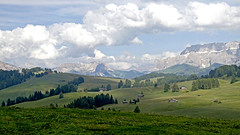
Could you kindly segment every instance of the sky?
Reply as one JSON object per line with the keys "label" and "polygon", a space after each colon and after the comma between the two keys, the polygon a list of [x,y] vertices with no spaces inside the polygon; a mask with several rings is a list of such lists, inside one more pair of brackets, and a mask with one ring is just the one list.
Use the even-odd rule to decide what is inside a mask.
{"label": "sky", "polygon": [[84,63],[97,62],[105,63],[109,68],[124,70],[135,68],[142,71],[147,70],[150,66],[154,67],[154,63],[156,59],[162,59],[179,55],[187,46],[206,43],[240,41],[240,0],[195,0],[197,1],[185,0],[107,0],[13,0],[0,0],[0,61],[6,62],[12,64],[22,67],[33,67],[38,66],[51,68],[56,67],[63,63]]}

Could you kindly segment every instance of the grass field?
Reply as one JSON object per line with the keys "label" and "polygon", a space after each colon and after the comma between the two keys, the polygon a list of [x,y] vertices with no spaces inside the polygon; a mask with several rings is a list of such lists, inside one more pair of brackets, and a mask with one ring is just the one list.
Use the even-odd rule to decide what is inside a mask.
{"label": "grass field", "polygon": [[59,99],[59,95],[54,96],[42,99],[43,100],[39,100],[30,102],[26,102],[18,104],[16,106],[24,108],[30,108],[45,107],[49,107],[50,103],[51,104],[57,105],[56,104],[60,107],[64,107],[63,106],[68,104],[73,101],[73,100],[83,96],[94,96],[99,93],[95,92],[90,93],[82,92],[75,92],[73,93],[68,93],[64,94],[64,98]]}
{"label": "grass field", "polygon": [[[81,75],[65,73],[60,73],[58,74],[54,74],[46,75],[40,78],[36,78],[34,77],[27,80],[27,81],[17,85],[1,90],[0,91],[0,102],[5,101],[9,98],[11,99],[15,99],[16,97],[23,96],[23,97],[28,96],[36,91],[41,91],[43,92],[48,91],[52,88],[56,88],[58,84],[59,85],[63,85],[68,83],[67,82],[72,80],[75,78],[79,77]],[[107,78],[98,77],[88,76],[83,76],[85,81],[85,83],[79,85],[79,89],[77,90],[82,90],[85,88],[89,89],[97,87],[101,87],[101,85],[104,85],[111,84],[112,88],[116,89],[119,81],[121,81],[119,79]]]}
{"label": "grass field", "polygon": [[[136,104],[139,106],[142,113],[146,113],[168,115],[188,116],[193,117],[203,117],[221,119],[235,119],[240,120],[240,81],[233,84],[229,84],[230,80],[226,78],[224,80],[220,78],[220,88],[218,88],[207,90],[200,90],[192,92],[191,87],[192,81],[180,82],[177,86],[185,86],[189,89],[185,90],[180,90],[180,92],[168,92],[164,93],[161,87],[155,88],[151,87],[141,88],[127,88],[117,89],[117,85],[120,80],[118,79],[107,78],[87,76],[83,76],[85,80],[84,83],[79,85],[79,91],[72,93],[64,94],[64,98],[59,99],[59,95],[32,102],[24,102],[15,106],[27,108],[40,107],[45,107],[51,104],[58,104],[59,107],[66,105],[73,101],[73,100],[82,96],[95,96],[99,92],[79,92],[85,88],[89,89],[97,87],[101,87],[103,85],[111,84],[113,89],[108,92],[103,92],[113,95],[113,97],[118,99],[119,104],[109,105],[104,106],[105,109],[110,108],[115,108],[115,109],[127,112],[132,112],[136,105],[130,104],[122,104],[122,101],[126,99],[128,101],[137,98],[137,95],[143,92],[145,97],[140,100],[140,102]],[[51,88],[55,88],[58,84],[64,84],[78,77],[80,75],[72,74],[68,74],[62,73],[60,74],[47,75],[41,78],[32,78],[23,83],[0,91],[0,102],[9,98],[14,99],[19,96],[27,96],[35,91],[45,91]],[[168,103],[168,100],[172,98],[178,99],[178,103]],[[221,104],[215,103],[212,101],[217,100],[221,101]]]}
{"label": "grass field", "polygon": [[[132,104],[122,104],[122,102],[125,98],[128,102],[131,99],[136,99],[138,94],[143,92],[145,96],[136,104],[139,106],[142,113],[146,113],[166,115],[188,116],[193,117],[202,117],[218,119],[227,119],[240,120],[240,81],[230,85],[229,80],[220,80],[220,88],[218,88],[207,90],[200,90],[192,92],[191,87],[192,82],[190,81],[178,83],[179,86],[186,86],[189,90],[180,90],[180,92],[168,92],[164,93],[162,89],[158,88],[149,87],[145,88],[135,88],[117,89],[107,92],[112,95],[119,100],[119,104],[109,105],[104,106],[105,109],[110,108],[114,108],[126,112],[132,112],[137,105]],[[93,96],[100,93],[94,93],[77,92],[73,93],[64,94],[64,99],[59,99],[59,96],[50,97],[45,99],[33,102],[28,102],[16,105],[17,106],[26,108],[29,107],[34,107],[49,106],[50,103],[57,104],[61,106],[65,105],[71,102],[75,99],[81,96]],[[172,98],[178,99],[178,103],[168,103],[168,100]],[[212,102],[217,99],[223,103],[220,104]]]}
{"label": "grass field", "polygon": [[132,134],[197,134],[201,135],[222,134],[224,135],[229,134],[240,134],[240,121],[216,120],[200,118],[194,118],[156,115],[119,112],[95,110],[86,110],[76,109],[60,108],[54,109],[46,108],[22,109],[7,107],[9,108],[0,108],[0,134],[8,135],[15,134],[23,134],[27,135],[34,134],[57,134],[55,135],[64,134]]}

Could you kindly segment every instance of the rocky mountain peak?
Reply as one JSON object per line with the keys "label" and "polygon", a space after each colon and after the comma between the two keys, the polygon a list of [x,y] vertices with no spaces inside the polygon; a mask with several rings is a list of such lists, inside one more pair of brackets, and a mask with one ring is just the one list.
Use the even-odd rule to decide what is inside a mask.
{"label": "rocky mountain peak", "polygon": [[0,69],[9,71],[10,70],[17,70],[21,71],[21,68],[7,63],[3,62],[0,61]]}
{"label": "rocky mountain peak", "polygon": [[210,66],[215,63],[217,63],[225,65],[237,64],[238,66],[240,63],[240,58],[239,60],[240,52],[240,42],[236,41],[232,42],[224,43],[212,43],[200,45],[193,45],[187,48],[181,52],[181,54],[175,57],[168,58],[164,59],[158,59],[155,64],[158,69],[163,69],[179,64],[187,64],[198,67],[203,68],[209,67]]}

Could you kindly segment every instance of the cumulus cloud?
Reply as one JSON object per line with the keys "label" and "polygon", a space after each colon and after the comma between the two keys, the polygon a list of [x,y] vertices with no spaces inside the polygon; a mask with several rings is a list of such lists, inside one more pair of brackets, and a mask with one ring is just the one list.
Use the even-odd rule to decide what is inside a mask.
{"label": "cumulus cloud", "polygon": [[47,64],[54,59],[69,60],[74,60],[79,59],[87,61],[100,60],[111,63],[113,67],[120,64],[113,64],[116,63],[122,63],[125,69],[134,66],[139,66],[141,62],[149,63],[158,57],[164,58],[176,56],[176,53],[166,52],[163,54],[156,55],[144,54],[141,59],[130,55],[124,55],[117,58],[103,54],[100,50],[96,50],[96,47],[104,45],[108,46],[138,44],[144,44],[144,42],[139,39],[139,35],[146,33],[151,34],[162,32],[191,31],[205,31],[210,29],[213,30],[228,30],[239,29],[240,25],[240,8],[238,7],[231,6],[224,2],[218,3],[211,3],[207,4],[198,2],[189,2],[183,9],[170,4],[165,4],[157,2],[151,2],[140,5],[130,3],[121,5],[109,4],[99,9],[88,11],[83,20],[83,24],[70,23],[54,24],[47,27],[38,25],[28,25],[23,28],[17,28],[10,31],[0,31],[0,60],[17,60],[26,62],[35,60]]}
{"label": "cumulus cloud", "polygon": [[233,7],[224,2],[220,3],[212,3],[208,4],[197,2],[191,2],[187,5],[189,6],[188,11],[189,15],[191,16],[191,20],[193,24],[193,27],[200,30],[204,30],[208,28],[225,29],[233,29],[238,28],[240,27],[239,22],[240,24],[240,15],[239,17],[240,12],[240,8],[238,7]]}

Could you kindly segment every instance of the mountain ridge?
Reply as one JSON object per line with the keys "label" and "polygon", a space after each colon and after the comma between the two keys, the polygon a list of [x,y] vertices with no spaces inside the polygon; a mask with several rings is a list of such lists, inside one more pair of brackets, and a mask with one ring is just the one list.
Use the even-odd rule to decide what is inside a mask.
{"label": "mountain ridge", "polygon": [[21,71],[21,68],[11,64],[0,61],[0,69],[3,70],[7,70],[8,71],[13,70],[17,70]]}
{"label": "mountain ridge", "polygon": [[180,55],[173,57],[169,57],[165,59],[157,59],[155,62],[156,67],[160,70],[165,69],[172,66],[180,64],[186,64],[197,67],[201,68],[205,68],[209,67],[215,63],[218,63],[224,65],[230,65],[234,64],[239,65],[240,63],[240,57],[239,59],[240,53],[240,42],[236,41],[232,41],[234,42],[220,43],[212,43],[200,45],[193,45],[189,47],[188,47],[180,53]]}
{"label": "mountain ridge", "polygon": [[147,72],[141,72],[134,70],[127,71],[117,70],[112,69],[108,67],[103,63],[97,63],[94,62],[86,64],[78,63],[68,63],[62,64],[58,67],[53,69],[56,70],[59,72],[74,73],[75,73],[83,75],[99,76],[104,77],[123,78],[128,79],[136,78],[134,77],[140,76],[146,73]]}

